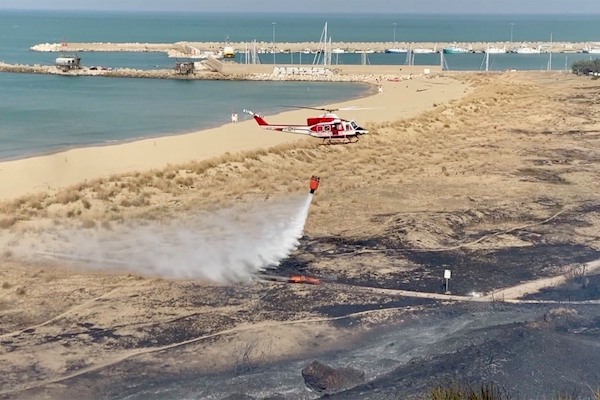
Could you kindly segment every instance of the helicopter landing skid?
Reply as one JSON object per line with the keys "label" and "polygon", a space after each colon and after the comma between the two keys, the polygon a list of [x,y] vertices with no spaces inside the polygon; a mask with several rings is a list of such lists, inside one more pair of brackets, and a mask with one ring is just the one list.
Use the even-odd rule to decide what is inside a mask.
{"label": "helicopter landing skid", "polygon": [[324,138],[321,144],[322,145],[335,145],[346,144],[350,144],[358,142],[359,138],[357,137],[345,137],[341,138]]}

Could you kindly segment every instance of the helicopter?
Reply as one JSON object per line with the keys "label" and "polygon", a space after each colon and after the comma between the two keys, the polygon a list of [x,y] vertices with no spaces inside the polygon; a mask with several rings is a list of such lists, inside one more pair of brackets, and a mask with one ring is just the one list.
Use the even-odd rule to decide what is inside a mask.
{"label": "helicopter", "polygon": [[324,111],[325,113],[317,117],[313,117],[307,118],[307,125],[279,124],[268,124],[261,115],[246,109],[242,110],[253,117],[261,128],[278,131],[311,136],[323,140],[322,144],[343,144],[356,143],[360,135],[367,134],[369,131],[361,127],[353,120],[346,120],[339,117],[332,112],[344,110],[354,110],[357,108],[351,108],[332,109],[309,107],[302,107],[298,106],[293,108],[303,108]]}

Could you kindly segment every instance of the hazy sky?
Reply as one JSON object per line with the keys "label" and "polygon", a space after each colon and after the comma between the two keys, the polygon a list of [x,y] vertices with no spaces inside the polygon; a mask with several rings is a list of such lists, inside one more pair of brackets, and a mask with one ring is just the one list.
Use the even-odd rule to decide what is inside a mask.
{"label": "hazy sky", "polygon": [[0,0],[0,9],[47,9],[60,10],[64,9],[83,10],[128,10],[217,12],[221,11],[278,13],[283,12],[339,12],[360,13],[376,11],[384,13],[499,13],[518,14],[523,13],[600,14],[600,0],[252,0],[58,0]]}

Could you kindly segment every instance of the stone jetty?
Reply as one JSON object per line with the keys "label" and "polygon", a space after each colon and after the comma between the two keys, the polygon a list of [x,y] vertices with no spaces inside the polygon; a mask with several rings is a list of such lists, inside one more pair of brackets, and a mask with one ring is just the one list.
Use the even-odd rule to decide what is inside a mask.
{"label": "stone jetty", "polygon": [[44,65],[22,65],[0,62],[0,72],[62,75],[63,76],[84,76],[165,79],[198,80],[249,80],[272,81],[276,80],[295,81],[361,82],[371,82],[376,83],[382,80],[399,80],[442,72],[440,66],[404,66],[390,65],[386,66],[356,65],[332,66],[291,66],[251,65],[231,63],[221,63],[219,70],[212,69],[202,65],[195,69],[193,73],[182,75],[175,69],[140,70],[127,68],[101,69],[84,67],[65,71],[56,66]]}
{"label": "stone jetty", "polygon": [[[236,53],[255,50],[260,53],[279,53],[300,52],[313,53],[319,51],[322,45],[317,42],[231,42],[226,44],[222,42],[186,42],[182,41],[170,44],[162,43],[49,43],[39,44],[31,47],[32,51],[55,52],[163,52],[172,57],[196,57],[200,58],[211,52],[217,53],[223,50],[226,45],[233,48]],[[426,49],[438,52],[447,47],[458,47],[468,49],[473,52],[483,52],[489,48],[504,48],[507,52],[516,51],[521,48],[529,48],[538,49],[543,53],[579,53],[589,51],[600,51],[600,44],[585,42],[545,42],[538,42],[394,42],[335,42],[331,43],[331,49],[340,52],[383,52],[387,49],[393,48],[412,49]]]}

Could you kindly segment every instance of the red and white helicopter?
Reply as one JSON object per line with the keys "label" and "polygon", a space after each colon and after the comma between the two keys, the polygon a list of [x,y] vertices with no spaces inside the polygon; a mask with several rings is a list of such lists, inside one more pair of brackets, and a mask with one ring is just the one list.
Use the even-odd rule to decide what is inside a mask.
{"label": "red and white helicopter", "polygon": [[261,115],[245,109],[243,111],[253,117],[261,128],[278,131],[299,134],[303,134],[324,140],[322,144],[343,144],[354,143],[358,141],[360,135],[367,134],[369,131],[361,127],[352,120],[345,120],[332,113],[335,111],[348,110],[355,110],[358,108],[330,109],[307,107],[295,107],[326,111],[323,115],[317,117],[307,118],[307,125],[279,124],[268,124]]}

